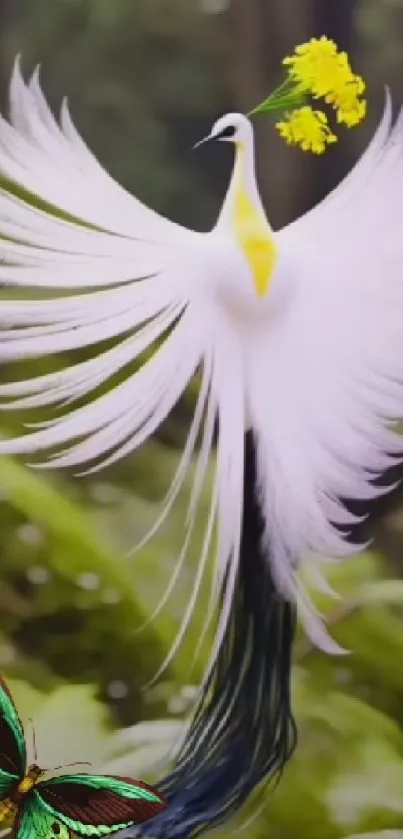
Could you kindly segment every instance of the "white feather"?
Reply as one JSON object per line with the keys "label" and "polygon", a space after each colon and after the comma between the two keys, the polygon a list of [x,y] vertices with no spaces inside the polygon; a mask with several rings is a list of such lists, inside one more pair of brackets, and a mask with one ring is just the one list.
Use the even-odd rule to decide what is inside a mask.
{"label": "white feather", "polygon": [[62,123],[60,128],[51,115],[40,90],[37,71],[28,86],[23,81],[18,60],[15,65],[10,88],[10,125],[4,119],[0,126],[0,170],[32,192],[67,213],[118,235],[162,244],[163,240],[171,247],[173,242],[186,245],[191,235],[198,236],[163,218],[129,194],[106,173],[78,135],[74,129],[65,103],[62,113]]}

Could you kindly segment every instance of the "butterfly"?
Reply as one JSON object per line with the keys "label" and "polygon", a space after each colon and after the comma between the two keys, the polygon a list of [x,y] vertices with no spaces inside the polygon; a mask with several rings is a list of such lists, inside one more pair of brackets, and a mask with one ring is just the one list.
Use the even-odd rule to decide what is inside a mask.
{"label": "butterfly", "polygon": [[3,678],[0,675],[0,825],[12,822],[12,839],[69,839],[70,831],[81,837],[104,837],[115,831],[150,820],[167,805],[166,799],[156,789],[142,782],[126,778],[86,774],[72,774],[56,776],[46,780],[41,780],[46,773],[36,763],[27,767],[24,730],[10,692]]}

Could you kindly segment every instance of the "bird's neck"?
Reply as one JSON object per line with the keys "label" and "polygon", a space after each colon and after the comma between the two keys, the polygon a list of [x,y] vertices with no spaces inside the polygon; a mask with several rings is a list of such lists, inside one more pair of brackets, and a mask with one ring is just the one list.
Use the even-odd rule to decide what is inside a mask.
{"label": "bird's neck", "polygon": [[277,250],[274,240],[273,232],[267,219],[257,187],[256,178],[253,146],[249,147],[240,143],[236,145],[236,153],[234,167],[231,180],[223,206],[218,220],[217,227],[225,227],[234,237],[248,263],[253,275],[257,294],[262,297],[266,292],[277,261]]}

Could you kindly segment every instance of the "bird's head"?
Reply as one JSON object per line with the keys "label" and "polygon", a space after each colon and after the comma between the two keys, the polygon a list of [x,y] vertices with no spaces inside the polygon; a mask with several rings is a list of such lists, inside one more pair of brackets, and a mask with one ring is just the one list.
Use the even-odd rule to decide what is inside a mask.
{"label": "bird's head", "polygon": [[242,145],[252,140],[253,132],[251,123],[247,117],[238,113],[229,113],[218,119],[214,124],[210,133],[196,144],[195,148],[210,140],[217,140]]}

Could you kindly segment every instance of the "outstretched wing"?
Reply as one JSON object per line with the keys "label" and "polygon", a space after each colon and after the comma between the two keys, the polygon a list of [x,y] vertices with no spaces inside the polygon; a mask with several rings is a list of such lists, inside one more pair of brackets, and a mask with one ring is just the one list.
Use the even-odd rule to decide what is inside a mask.
{"label": "outstretched wing", "polygon": [[305,546],[323,555],[336,557],[351,553],[353,548],[334,525],[341,525],[346,533],[355,519],[339,499],[370,499],[385,491],[372,482],[403,455],[403,442],[394,425],[403,415],[403,111],[392,126],[389,101],[383,119],[370,147],[345,181],[318,207],[277,234],[280,258],[277,288],[282,295],[275,326],[256,338],[246,375],[252,426],[257,430],[260,483],[265,503],[272,556],[277,558],[277,576],[283,591],[292,588],[292,570],[290,560]]}
{"label": "outstretched wing", "polygon": [[103,836],[125,827],[150,820],[166,807],[166,800],[156,789],[143,783],[126,778],[87,775],[83,774],[59,776],[36,786],[36,798],[40,800],[42,806],[58,820],[79,836]]}
{"label": "outstretched wing", "polygon": [[70,832],[68,828],[57,820],[55,818],[53,814],[48,812],[34,797],[26,800],[24,807],[17,816],[11,835],[13,839],[70,839]]}
{"label": "outstretched wing", "polygon": [[24,773],[26,762],[26,752],[23,728],[12,698],[4,679],[0,675],[0,798],[5,797]]}
{"label": "outstretched wing", "polygon": [[[0,280],[18,292],[16,299],[10,299],[10,287],[0,307],[0,363],[94,346],[94,357],[56,373],[0,386],[1,409],[59,406],[61,415],[21,438],[0,441],[0,454],[50,451],[48,465],[98,469],[137,449],[164,421],[198,370],[203,369],[199,396],[184,452],[154,531],[174,505],[189,469],[199,436],[202,440],[190,500],[184,547],[164,599],[170,595],[195,532],[195,519],[214,440],[215,419],[229,431],[218,455],[219,474],[214,482],[196,585],[170,656],[174,654],[191,619],[214,537],[216,520],[220,518],[217,539],[219,550],[216,580],[207,623],[211,623],[228,562],[233,559],[228,591],[234,590],[241,519],[244,419],[244,394],[241,376],[242,360],[238,338],[225,319],[215,315],[208,295],[222,266],[222,251],[205,236],[181,228],[157,216],[121,189],[101,168],[77,134],[64,106],[59,128],[45,103],[36,74],[26,87],[16,66],[12,82],[10,123],[0,119],[0,171],[10,180],[0,180]],[[227,598],[219,639],[224,632],[231,597]],[[37,289],[48,292],[48,299],[38,298]],[[122,381],[109,382],[118,373]],[[234,375],[228,375],[229,364],[233,365]]]}
{"label": "outstretched wing", "polygon": [[[382,157],[388,142],[392,140],[393,144],[401,142],[398,135],[401,130],[401,118],[392,126],[392,103],[388,89],[386,89],[385,103],[382,117],[376,130],[370,142],[351,170],[337,186],[321,201],[302,216],[289,224],[280,232],[280,242],[294,234],[299,237],[303,234],[308,236],[313,234],[314,224],[317,232],[319,226],[329,227],[331,217],[336,213],[342,214],[344,207],[351,206],[352,201],[360,200],[360,193],[368,178],[373,182],[373,177]],[[393,141],[391,136],[392,128],[394,132]]]}
{"label": "outstretched wing", "polygon": [[[144,353],[162,340],[166,349],[112,391],[71,415],[71,420],[57,419],[46,442],[41,434],[29,443],[27,438],[16,443],[15,452],[69,445],[92,434],[92,441],[71,453],[71,464],[85,462],[100,454],[135,448],[166,417],[186,387],[201,359],[201,324],[187,311],[190,285],[195,282],[206,235],[187,230],[158,215],[129,194],[108,176],[77,134],[64,104],[59,126],[52,115],[41,92],[37,73],[26,86],[16,63],[10,90],[10,123],[0,117],[0,284],[8,286],[7,299],[0,303],[0,359],[2,363],[87,347],[111,340],[115,344],[89,361],[84,361],[58,374],[2,387],[0,397],[17,398],[13,406],[59,405],[91,397],[108,378],[124,371],[136,360],[144,361]],[[25,299],[9,299],[13,288],[25,287]],[[39,288],[48,295],[46,299],[30,299]],[[8,445],[2,441],[2,453]]]}
{"label": "outstretched wing", "polygon": [[[61,252],[72,252],[67,244],[77,242],[77,255],[120,257],[130,260],[136,253],[136,242],[180,245],[194,234],[153,211],[125,190],[107,174],[74,128],[65,99],[62,106],[59,126],[44,97],[40,85],[38,68],[27,86],[22,79],[19,60],[16,60],[10,85],[10,122],[2,119],[0,126],[1,152],[0,160],[2,177],[22,186],[22,199],[29,199],[29,193],[41,200],[44,213],[23,212],[22,201],[8,201],[10,235],[21,233],[25,220],[27,239],[32,236],[32,246],[47,247],[57,253],[61,244]],[[66,224],[53,224],[46,211],[50,207],[58,208],[66,216],[92,230],[104,231],[104,235],[97,238]],[[96,245],[96,250],[91,250],[91,244]],[[15,191],[21,196],[21,188]]]}

